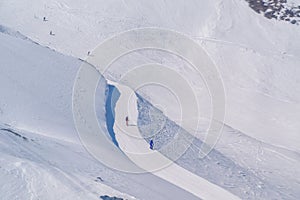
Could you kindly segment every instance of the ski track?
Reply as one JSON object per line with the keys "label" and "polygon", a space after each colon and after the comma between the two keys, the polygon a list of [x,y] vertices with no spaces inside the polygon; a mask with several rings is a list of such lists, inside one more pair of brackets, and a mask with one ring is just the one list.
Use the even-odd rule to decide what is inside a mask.
{"label": "ski track", "polygon": [[[118,143],[125,154],[136,164],[146,170],[188,191],[200,198],[207,199],[218,199],[222,198],[229,199],[239,199],[239,198],[222,188],[207,181],[188,171],[169,160],[157,151],[153,151],[149,150],[148,143],[141,138],[143,138],[140,134],[137,126],[125,126],[124,121],[126,114],[129,115],[130,123],[137,124],[137,96],[131,105],[128,105],[129,100],[132,95],[131,94],[135,95],[134,91],[125,86],[111,83],[120,91],[120,97],[115,107],[116,115],[115,117],[116,121],[114,128]],[[161,162],[165,164],[170,163],[167,167],[161,168],[154,163],[160,163]],[[147,154],[147,157],[141,156],[142,154]]]}
{"label": "ski track", "polygon": [[[228,110],[227,123],[235,129],[247,134],[261,142],[253,148],[252,138],[239,138],[233,142],[229,139],[232,135],[226,133],[216,147],[223,154],[244,167],[248,166],[256,175],[264,177],[265,171],[271,174],[278,171],[279,175],[273,175],[275,180],[281,176],[292,176],[294,182],[284,186],[289,187],[298,184],[293,190],[299,188],[299,174],[296,169],[299,165],[299,153],[297,131],[297,116],[299,100],[297,72],[299,47],[299,30],[288,25],[266,20],[250,10],[245,2],[233,0],[229,1],[218,0],[203,2],[195,1],[195,10],[187,6],[185,1],[171,2],[165,1],[155,4],[144,2],[132,4],[125,0],[121,1],[122,6],[117,2],[110,3],[89,1],[85,4],[64,0],[60,2],[56,0],[29,2],[16,2],[9,0],[0,1],[0,20],[4,25],[12,27],[16,32],[0,25],[0,32],[25,40],[57,50],[67,55],[85,58],[87,50],[93,49],[100,42],[109,36],[125,30],[147,26],[167,28],[183,32],[190,36],[204,47],[220,69],[225,77],[224,82],[228,91],[228,101],[231,105]],[[43,147],[39,148],[43,143],[28,141],[35,145],[33,149],[24,141],[20,141],[14,135],[9,135],[9,140],[17,152],[9,151],[1,154],[13,162],[15,158],[21,159],[16,165],[16,174],[26,181],[31,200],[39,198],[35,185],[40,182],[32,177],[28,179],[25,174],[31,174],[40,177],[45,173],[37,167],[45,167],[58,180],[65,183],[74,191],[91,194],[91,198],[97,192],[92,183],[88,184],[86,180],[93,177],[83,168],[81,176],[64,169],[64,165],[58,163],[48,158],[46,153],[40,151]],[[56,116],[69,115],[58,109],[56,105],[44,98],[44,93],[36,95],[34,90],[22,80],[21,76],[15,76],[4,71],[4,80],[8,82],[8,89],[13,85],[20,91],[13,91],[17,94],[23,93],[36,97],[37,106],[29,107],[29,111],[34,112],[35,107],[45,107],[57,111]],[[26,131],[26,121],[33,127],[36,123],[30,124],[29,118],[42,123],[41,116],[28,112],[23,116],[17,110],[17,105],[23,105],[22,99],[18,102],[13,99],[7,99],[3,95],[4,103],[0,102],[0,117],[14,126],[23,120]],[[152,192],[158,192],[163,198],[167,196],[128,176],[122,186],[113,186],[126,192],[126,184],[135,183]],[[254,98],[249,101],[243,97],[250,90],[254,95],[268,97],[263,99]],[[6,48],[16,59],[21,57],[18,51],[19,45],[12,48]],[[56,126],[51,131],[44,133],[51,136],[55,132],[63,134],[71,131],[60,129]],[[257,121],[251,121],[262,115],[261,110],[271,115],[264,115],[265,127]],[[68,144],[61,141],[47,146],[47,148],[64,147],[68,148]],[[115,80],[121,73],[117,70],[107,73],[106,77]],[[59,122],[61,118],[45,126],[42,132],[38,128],[32,132],[41,133]],[[276,102],[276,108],[283,108],[274,112],[274,107],[263,110],[268,104]],[[5,146],[7,134],[0,130],[1,141]],[[136,53],[146,61],[157,61],[150,59],[142,53]],[[277,158],[281,162],[274,163],[272,159],[268,159],[263,155]],[[275,133],[282,135],[282,140],[272,139]],[[184,14],[187,10],[193,17],[193,21]],[[256,107],[249,104],[256,101],[262,107]],[[256,158],[249,165],[248,155]],[[298,193],[285,195],[296,199]],[[45,16],[50,19],[45,23],[40,20]],[[97,168],[92,158],[84,156]],[[55,37],[49,36],[49,30],[53,30]],[[15,111],[7,106],[12,104],[16,107]],[[286,161],[290,169],[283,170]],[[79,41],[85,39],[85,43],[78,46]],[[281,123],[275,130],[269,128]],[[188,75],[189,71],[184,68],[184,73]],[[101,172],[94,169],[93,173],[97,174]],[[295,112],[292,118],[287,114]],[[283,70],[274,68],[279,65]],[[60,126],[69,126],[67,122]],[[37,169],[37,173],[28,171]],[[37,78],[36,82],[45,81]],[[279,171],[275,166],[282,166]],[[232,88],[237,89],[230,94]],[[17,98],[24,99],[19,94]],[[21,116],[14,116],[14,112],[18,114]],[[44,137],[42,141],[49,141]],[[233,143],[226,144],[227,140]],[[266,158],[269,163],[263,162]],[[253,164],[257,167],[252,170]],[[276,146],[284,148],[276,148],[272,146]],[[281,183],[276,184],[279,188]],[[23,70],[16,68],[19,72]],[[21,31],[25,36],[17,31]],[[271,146],[266,144],[276,144]]]}

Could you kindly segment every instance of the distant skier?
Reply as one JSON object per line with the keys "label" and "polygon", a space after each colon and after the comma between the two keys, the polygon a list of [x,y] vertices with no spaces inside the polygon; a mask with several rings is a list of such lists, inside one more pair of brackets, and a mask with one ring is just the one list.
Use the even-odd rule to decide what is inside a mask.
{"label": "distant skier", "polygon": [[150,143],[150,149],[153,150],[153,148],[154,144],[153,139],[151,139],[149,145]]}
{"label": "distant skier", "polygon": [[88,51],[87,53],[88,57],[90,55],[90,51]]}
{"label": "distant skier", "polygon": [[52,31],[51,29],[50,34],[52,36],[56,35],[52,32]]}
{"label": "distant skier", "polygon": [[43,17],[43,21],[47,21],[46,17]]}
{"label": "distant skier", "polygon": [[128,124],[129,120],[128,116],[127,115],[125,119],[126,123],[126,126],[130,125]]}

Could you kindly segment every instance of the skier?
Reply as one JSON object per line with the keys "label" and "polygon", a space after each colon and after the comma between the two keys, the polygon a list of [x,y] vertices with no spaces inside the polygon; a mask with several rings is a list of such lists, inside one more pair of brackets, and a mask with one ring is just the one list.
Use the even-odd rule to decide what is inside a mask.
{"label": "skier", "polygon": [[50,35],[54,36],[55,35],[52,31],[51,29],[50,34]]}
{"label": "skier", "polygon": [[151,139],[149,145],[150,143],[150,149],[153,150],[153,148],[154,144],[153,139]]}
{"label": "skier", "polygon": [[128,126],[129,119],[127,115],[125,119],[126,123],[126,126]]}
{"label": "skier", "polygon": [[43,21],[47,21],[45,16],[44,18],[43,16]]}

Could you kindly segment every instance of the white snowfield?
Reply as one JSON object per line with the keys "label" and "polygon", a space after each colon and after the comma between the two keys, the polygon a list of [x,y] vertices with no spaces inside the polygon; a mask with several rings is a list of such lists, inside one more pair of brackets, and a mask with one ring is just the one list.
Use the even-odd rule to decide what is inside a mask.
{"label": "white snowfield", "polygon": [[[190,36],[199,42],[206,50],[218,67],[224,82],[226,93],[226,114],[225,123],[248,135],[266,143],[271,144],[295,151],[300,152],[300,139],[298,135],[300,128],[298,120],[300,116],[299,58],[300,52],[300,31],[299,26],[267,19],[253,11],[245,0],[188,0],[166,1],[158,0],[154,2],[146,0],[135,1],[113,0],[88,0],[84,1],[64,0],[25,0],[21,1],[4,0],[0,1],[0,20],[3,25],[13,28],[35,41],[63,53],[84,59],[88,51],[92,51],[102,42],[113,35],[133,28],[150,27],[156,27],[175,30]],[[200,99],[207,98],[208,94],[198,77],[189,69],[178,62],[172,63],[172,59],[165,59],[165,56],[154,54],[155,61],[171,66],[188,79],[199,94]],[[128,59],[127,62],[121,63],[121,67],[109,70],[105,76],[115,81],[134,64],[133,59]],[[145,91],[152,103],[164,105],[160,97],[160,91],[151,89],[151,93]],[[200,104],[200,109],[206,113],[210,112],[209,102],[205,101]],[[175,109],[177,104],[168,103],[170,109]],[[56,36],[48,35],[51,29]],[[48,18],[46,22],[42,21],[44,16]],[[171,119],[178,116],[169,115]]]}
{"label": "white snowfield", "polygon": [[[216,200],[221,199],[227,199],[234,200],[239,198],[222,188],[186,170],[167,158],[157,151],[150,150],[149,145],[140,134],[137,125],[136,127],[138,114],[137,107],[137,98],[134,91],[130,88],[126,86],[109,82],[109,83],[114,85],[120,92],[120,96],[116,104],[115,111],[115,120],[114,129],[119,146],[123,151],[135,164],[143,169],[184,189],[200,198],[209,200],[212,199]],[[130,121],[128,126],[126,126],[125,119],[127,115]]]}
{"label": "white snowfield", "polygon": [[[0,0],[0,32],[6,32],[1,24],[21,33],[9,32],[19,39],[0,33],[0,118],[1,128],[10,128],[30,139],[26,141],[5,130],[0,130],[0,197],[6,200],[31,199],[77,199],[91,196],[98,200],[100,194],[107,194],[129,199],[137,198],[162,200],[180,198],[189,200],[194,198],[195,186],[186,185],[174,176],[162,175],[168,182],[149,173],[139,176],[132,176],[112,171],[94,160],[80,145],[72,117],[72,88],[80,62],[77,58],[85,59],[89,50],[93,57],[93,50],[102,42],[113,35],[133,28],[154,27],[178,31],[187,35],[196,40],[207,52],[217,67],[223,79],[226,95],[226,128],[216,147],[218,151],[246,170],[266,181],[266,185],[257,182],[249,187],[249,193],[240,190],[241,199],[268,199],[257,195],[253,188],[283,194],[274,199],[300,199],[300,122],[300,30],[299,26],[267,19],[253,11],[245,0],[159,0],[155,1],[143,0],[88,0],[84,1],[70,0]],[[121,58],[104,74],[106,79],[116,81],[134,66],[155,62],[172,68],[189,81],[200,100],[199,108],[206,120],[210,118],[211,110],[209,93],[199,75],[181,60],[162,52],[140,51]],[[176,122],[179,116],[178,103],[164,89],[150,86],[140,89],[139,93],[151,103],[161,109],[168,118]],[[148,151],[148,145],[145,141],[132,138],[132,134],[140,138],[139,131],[128,132],[129,136],[122,133],[136,127],[124,127],[116,133],[122,149],[142,167],[148,168],[157,164],[149,162],[147,166],[129,152]],[[100,86],[96,111],[99,115],[99,124],[105,128],[105,87]],[[218,178],[208,164],[208,178],[224,183],[224,188],[241,189],[238,184],[227,184],[228,178],[232,175],[230,171]],[[204,180],[199,182],[205,188],[230,196],[227,192]],[[206,138],[207,123],[198,130],[190,130],[201,134],[200,138]],[[210,191],[203,191],[199,188],[200,197],[213,198]],[[131,121],[136,115],[136,106],[129,110]],[[242,175],[231,181],[244,179],[244,172],[233,169]],[[119,122],[123,122],[128,112],[121,113]],[[40,45],[24,40],[20,33],[24,35]],[[99,175],[105,180],[98,182],[93,180]],[[126,145],[125,141],[129,143],[138,142],[133,145]],[[171,181],[184,188],[174,186]],[[167,160],[156,154],[160,158],[167,163]]]}
{"label": "white snowfield", "polygon": [[[82,145],[75,128],[72,112],[72,88],[77,71],[81,63],[78,59],[63,55],[24,39],[0,33],[0,55],[1,59],[0,78],[0,129],[0,198],[4,200],[45,199],[45,200],[62,199],[66,200],[97,199],[102,195],[114,196],[126,199],[144,199],[148,200],[155,199],[160,200],[179,198],[184,199],[199,199],[190,193],[164,180],[149,173],[137,175],[118,172],[107,167],[90,155]],[[106,82],[102,81],[97,89],[98,94],[96,107],[99,122],[106,130],[105,119],[105,97]],[[104,151],[109,149],[109,142],[100,147]],[[109,155],[118,159],[118,155],[113,154]]]}

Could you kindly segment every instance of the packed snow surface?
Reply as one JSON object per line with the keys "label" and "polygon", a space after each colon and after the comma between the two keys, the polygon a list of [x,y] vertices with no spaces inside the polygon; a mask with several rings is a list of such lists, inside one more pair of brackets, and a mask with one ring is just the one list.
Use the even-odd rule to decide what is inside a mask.
{"label": "packed snow surface", "polygon": [[[172,94],[166,88],[150,85],[139,89],[138,124],[145,141],[150,141],[149,132],[156,128],[160,130],[155,137],[155,150],[167,157],[171,156],[160,150],[178,133],[196,137],[191,147],[175,164],[215,185],[243,199],[299,199],[300,183],[299,160],[300,146],[300,67],[300,29],[298,25],[267,18],[253,11],[245,0],[179,0],[175,1],[89,0],[84,1],[72,0],[25,0],[21,1],[9,0],[1,0],[0,5],[0,56],[1,60],[0,73],[0,193],[3,199],[98,199],[103,195],[115,196],[127,199],[198,199],[195,195],[177,185],[151,174],[133,175],[115,171],[96,161],[82,146],[74,125],[72,113],[72,93],[74,81],[79,68],[88,53],[93,57],[93,50],[102,42],[120,32],[136,28],[151,27],[175,30],[190,37],[203,47],[217,67],[224,84],[226,96],[226,114],[222,134],[215,148],[207,158],[200,160],[195,158],[199,146],[205,137],[212,111],[210,96],[204,81],[187,62],[178,57],[166,52],[151,50],[141,50],[122,57],[105,72],[97,89],[95,105],[99,124],[105,132],[105,136],[117,144],[118,140],[112,132],[113,118],[107,114],[107,80],[118,81],[122,75],[136,66],[148,63],[158,63],[169,67],[184,77],[192,87],[199,101],[199,108],[201,115],[201,126],[196,129],[183,129],[178,122],[180,115],[180,106]],[[121,151],[115,144],[114,155],[115,159],[121,158]],[[104,150],[110,149],[105,144],[100,147]],[[294,4],[299,4],[299,0],[293,0]],[[122,159],[130,159],[123,154]]]}

